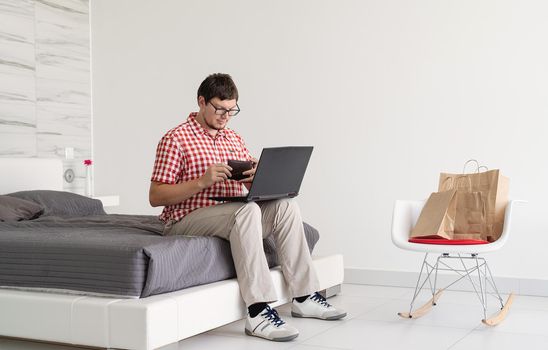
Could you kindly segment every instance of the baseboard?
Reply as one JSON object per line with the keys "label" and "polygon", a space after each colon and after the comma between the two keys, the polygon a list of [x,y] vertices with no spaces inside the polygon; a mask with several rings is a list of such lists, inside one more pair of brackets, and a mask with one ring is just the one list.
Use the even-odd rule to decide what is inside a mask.
{"label": "baseboard", "polygon": [[[345,272],[344,283],[384,286],[415,288],[418,276],[418,272],[393,271],[383,270],[377,270],[354,268],[345,268]],[[494,276],[495,282],[500,293],[506,294],[512,292],[520,295],[539,296],[548,297],[548,280],[519,278],[501,277]],[[449,290],[466,291],[474,291],[467,279],[464,279],[449,288]],[[454,280],[454,277],[446,273],[438,275],[439,286],[443,286]]]}
{"label": "baseboard", "polygon": [[322,290],[318,292],[325,298],[329,298],[334,296],[340,293],[342,289],[340,284],[333,286]]}

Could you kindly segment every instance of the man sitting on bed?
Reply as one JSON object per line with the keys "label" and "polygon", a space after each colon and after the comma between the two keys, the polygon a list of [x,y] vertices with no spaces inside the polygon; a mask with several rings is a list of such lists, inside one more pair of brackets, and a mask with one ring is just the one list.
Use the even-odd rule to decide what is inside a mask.
{"label": "man sitting on bed", "polygon": [[[250,155],[241,136],[227,127],[228,122],[240,112],[238,104],[238,91],[231,77],[226,74],[211,74],[200,84],[197,95],[198,113],[191,113],[185,122],[167,132],[158,144],[149,195],[151,206],[164,206],[160,219],[165,222],[164,235],[217,236],[229,241],[241,293],[249,312],[245,328],[246,334],[277,341],[287,341],[298,337],[298,330],[286,324],[269,304],[278,299],[270,274],[263,248],[263,239],[270,234],[274,235],[279,261],[291,296],[293,296],[292,313],[293,317],[309,317],[332,321],[344,317],[346,313],[333,307],[317,292],[319,285],[305,237],[302,219],[297,203],[292,199],[284,199],[249,203],[235,202],[219,203],[208,198],[214,196],[245,196],[242,186],[249,187],[254,177],[257,160]],[[229,159],[254,161],[255,167],[243,173],[248,177],[238,182],[230,179],[232,169],[226,164]]]}

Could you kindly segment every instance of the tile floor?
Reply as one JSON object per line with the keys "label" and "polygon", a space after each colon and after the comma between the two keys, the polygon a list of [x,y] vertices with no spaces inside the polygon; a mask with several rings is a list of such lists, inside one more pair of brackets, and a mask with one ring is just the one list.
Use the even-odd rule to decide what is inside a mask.
{"label": "tile floor", "polygon": [[[200,335],[161,348],[160,350],[219,349],[290,349],[294,350],[359,349],[418,349],[422,350],[435,349],[467,350],[548,349],[548,298],[523,296],[517,296],[506,320],[497,327],[488,328],[481,323],[482,316],[481,307],[474,293],[448,291],[443,294],[435,308],[428,314],[422,318],[414,320],[403,319],[397,316],[397,312],[407,310],[413,290],[408,288],[399,288],[345,284],[340,295],[329,299],[329,302],[348,311],[348,316],[342,321],[326,321],[291,318],[289,304],[278,308],[283,318],[300,329],[300,335],[296,340],[286,343],[275,343],[244,335],[244,321],[238,321]],[[0,350],[74,350],[82,348],[0,339]],[[497,300],[489,298],[490,306],[488,314],[497,313]],[[423,300],[429,299],[426,294]]]}

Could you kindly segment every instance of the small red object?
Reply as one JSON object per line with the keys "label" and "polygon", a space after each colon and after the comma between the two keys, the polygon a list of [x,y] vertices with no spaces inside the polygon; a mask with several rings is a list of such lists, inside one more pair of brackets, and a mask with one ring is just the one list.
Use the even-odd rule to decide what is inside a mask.
{"label": "small red object", "polygon": [[87,159],[85,160],[84,161],[84,165],[88,166],[92,165],[92,161],[91,159]]}

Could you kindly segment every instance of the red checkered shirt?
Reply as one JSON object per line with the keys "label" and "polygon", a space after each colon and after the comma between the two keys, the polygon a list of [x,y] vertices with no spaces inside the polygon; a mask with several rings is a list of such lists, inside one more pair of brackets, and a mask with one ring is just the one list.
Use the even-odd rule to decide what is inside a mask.
{"label": "red checkered shirt", "polygon": [[[204,174],[209,166],[216,163],[227,163],[227,159],[244,160],[252,160],[243,140],[236,132],[227,128],[218,131],[217,135],[213,138],[196,120],[197,113],[191,113],[185,122],[167,132],[160,141],[157,147],[156,156],[151,181],[169,184],[177,184],[198,178]],[[180,220],[189,213],[199,208],[215,205],[220,203],[207,198],[215,196],[244,196],[243,184],[233,180],[225,180],[203,190],[190,198],[178,204],[165,206],[160,216],[161,220],[165,222],[175,222]]]}

